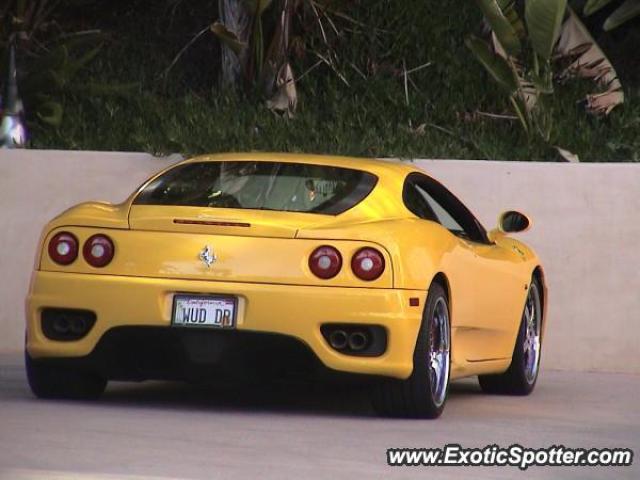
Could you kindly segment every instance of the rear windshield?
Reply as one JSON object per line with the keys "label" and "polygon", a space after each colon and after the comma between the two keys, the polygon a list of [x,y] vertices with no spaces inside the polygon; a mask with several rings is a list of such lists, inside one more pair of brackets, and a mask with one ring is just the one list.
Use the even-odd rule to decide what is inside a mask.
{"label": "rear windshield", "polygon": [[197,162],[184,164],[170,170],[147,185],[133,203],[140,205],[161,205],[270,210],[338,215],[351,208],[368,196],[375,186],[377,177],[369,173],[347,168],[318,165],[278,162],[224,161],[220,162]]}

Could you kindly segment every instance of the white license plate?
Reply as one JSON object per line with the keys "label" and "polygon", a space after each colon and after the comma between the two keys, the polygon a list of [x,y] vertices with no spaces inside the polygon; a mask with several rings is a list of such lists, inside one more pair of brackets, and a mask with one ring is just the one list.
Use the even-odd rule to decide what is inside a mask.
{"label": "white license plate", "polygon": [[173,303],[172,326],[200,327],[223,328],[235,328],[237,302],[235,297],[207,296],[175,295]]}

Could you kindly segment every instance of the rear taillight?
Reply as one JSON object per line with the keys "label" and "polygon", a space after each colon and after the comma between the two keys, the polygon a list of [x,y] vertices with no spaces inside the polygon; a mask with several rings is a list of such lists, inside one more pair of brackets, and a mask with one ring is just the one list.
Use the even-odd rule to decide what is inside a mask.
{"label": "rear taillight", "polygon": [[78,252],[78,240],[74,235],[68,232],[59,232],[50,241],[48,247],[48,252],[51,259],[55,262],[61,265],[69,265],[77,258]]}
{"label": "rear taillight", "polygon": [[313,274],[322,279],[329,279],[335,277],[339,272],[342,266],[342,258],[338,250],[330,246],[322,246],[315,249],[312,253],[309,259],[309,267]]}
{"label": "rear taillight", "polygon": [[357,251],[353,257],[351,263],[351,267],[355,275],[359,278],[366,281],[371,281],[376,279],[381,276],[385,268],[385,263],[383,255],[377,250],[373,248],[366,247]]}
{"label": "rear taillight", "polygon": [[110,238],[105,235],[97,234],[90,237],[85,243],[83,247],[83,255],[85,259],[91,266],[98,267],[104,267],[112,260],[115,250],[113,243]]}

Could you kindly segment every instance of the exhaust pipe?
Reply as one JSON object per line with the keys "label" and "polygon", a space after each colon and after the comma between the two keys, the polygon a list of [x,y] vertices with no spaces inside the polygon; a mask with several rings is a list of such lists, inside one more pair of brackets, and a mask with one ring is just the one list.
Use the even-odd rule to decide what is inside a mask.
{"label": "exhaust pipe", "polygon": [[67,334],[70,330],[72,328],[70,323],[68,319],[64,316],[55,319],[53,323],[53,328],[57,334]]}
{"label": "exhaust pipe", "polygon": [[72,321],[70,326],[70,330],[73,334],[78,335],[82,335],[86,332],[87,326],[85,320],[82,318],[77,318]]}
{"label": "exhaust pipe", "polygon": [[368,342],[368,338],[365,332],[358,331],[351,333],[348,340],[348,344],[350,349],[355,352],[361,351],[366,348]]}
{"label": "exhaust pipe", "polygon": [[329,336],[329,342],[332,348],[338,350],[342,350],[347,346],[349,342],[348,337],[345,331],[341,330],[334,330]]}

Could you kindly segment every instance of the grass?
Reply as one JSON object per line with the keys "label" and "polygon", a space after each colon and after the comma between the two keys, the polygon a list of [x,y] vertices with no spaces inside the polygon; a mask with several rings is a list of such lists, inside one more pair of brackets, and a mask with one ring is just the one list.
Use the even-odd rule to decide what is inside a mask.
{"label": "grass", "polygon": [[[640,77],[635,64],[626,69],[624,50],[632,56],[634,42],[640,40],[640,33],[632,31],[614,44],[628,101],[603,120],[586,115],[577,103],[588,90],[589,84],[575,83],[560,87],[555,105],[553,137],[549,145],[536,139],[529,141],[516,122],[479,115],[475,111],[509,114],[507,102],[463,44],[464,37],[479,26],[480,16],[472,1],[452,0],[444,8],[440,2],[373,0],[352,2],[350,14],[369,27],[365,29],[343,22],[342,27],[357,30],[337,39],[336,49],[348,87],[328,67],[319,67],[298,83],[299,105],[294,119],[283,119],[270,112],[259,98],[223,94],[216,88],[218,47],[213,36],[203,35],[166,76],[161,75],[184,44],[215,17],[215,2],[194,1],[178,3],[174,12],[163,2],[110,3],[108,12],[98,3],[71,16],[78,25],[104,28],[113,38],[84,76],[85,80],[120,83],[139,82],[138,92],[128,97],[68,96],[65,100],[65,119],[59,129],[34,129],[32,143],[35,148],[148,151],[154,153],[180,152],[187,154],[220,151],[264,150],[273,151],[298,151],[369,156],[519,160],[559,160],[556,151],[550,145],[557,145],[577,153],[582,161],[640,161]],[[404,61],[408,69],[431,62],[429,66],[411,75],[407,98],[401,69]],[[317,60],[309,53],[295,60],[294,70],[299,74]],[[314,36],[308,50],[324,48],[322,42]]]}

